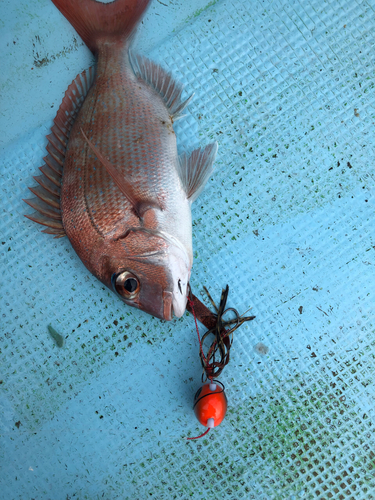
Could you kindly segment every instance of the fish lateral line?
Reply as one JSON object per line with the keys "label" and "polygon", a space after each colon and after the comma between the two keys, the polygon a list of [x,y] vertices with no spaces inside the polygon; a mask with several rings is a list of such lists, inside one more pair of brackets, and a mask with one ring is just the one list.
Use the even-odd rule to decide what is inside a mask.
{"label": "fish lateral line", "polygon": [[103,155],[94,144],[90,141],[81,127],[80,130],[89,146],[93,152],[124,196],[128,199],[137,217],[142,221],[144,215],[148,210],[153,209],[163,210],[163,207],[157,201],[151,200],[138,201],[136,198],[136,194],[130,182],[128,182],[124,176],[120,174],[116,168],[112,165],[108,159],[103,156]]}

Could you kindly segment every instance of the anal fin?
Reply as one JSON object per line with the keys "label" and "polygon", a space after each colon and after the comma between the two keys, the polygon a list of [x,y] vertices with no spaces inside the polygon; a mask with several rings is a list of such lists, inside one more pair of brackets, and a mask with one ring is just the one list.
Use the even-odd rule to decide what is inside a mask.
{"label": "anal fin", "polygon": [[166,71],[162,67],[143,56],[130,52],[129,53],[131,64],[136,75],[141,78],[162,96],[168,109],[170,114],[174,121],[183,116],[182,113],[192,99],[194,94],[184,101],[182,101],[181,97],[183,89],[183,85],[176,81],[171,74]]}
{"label": "anal fin", "polygon": [[188,198],[192,203],[198,197],[212,173],[213,171],[213,166],[218,148],[217,142],[214,142],[203,148],[199,148],[193,151],[189,156],[185,153],[181,154],[179,158],[179,175]]}

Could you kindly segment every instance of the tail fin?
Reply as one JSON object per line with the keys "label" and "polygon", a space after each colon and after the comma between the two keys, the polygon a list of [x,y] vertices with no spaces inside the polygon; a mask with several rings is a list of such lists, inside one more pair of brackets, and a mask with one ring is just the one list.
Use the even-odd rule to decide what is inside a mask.
{"label": "tail fin", "polygon": [[108,4],[100,3],[95,0],[51,0],[55,5],[69,21],[92,52],[98,52],[98,40],[114,39],[126,40],[132,34],[151,0],[115,0]]}

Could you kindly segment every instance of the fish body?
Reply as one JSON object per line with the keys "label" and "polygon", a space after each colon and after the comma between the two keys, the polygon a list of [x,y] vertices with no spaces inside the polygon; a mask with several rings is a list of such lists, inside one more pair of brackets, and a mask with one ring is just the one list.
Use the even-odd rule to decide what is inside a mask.
{"label": "fish body", "polygon": [[[181,100],[182,87],[164,70],[147,59],[129,52],[130,39],[149,1],[145,0],[117,0],[111,4],[100,4],[92,0],[52,0],[72,24],[97,57],[96,71],[79,75],[68,90],[55,121],[52,139],[63,144],[57,154],[52,145],[47,166],[60,171],[53,162],[58,160],[61,167],[61,186],[58,194],[60,203],[61,225],[56,230],[56,217],[50,231],[57,235],[66,234],[79,257],[88,269],[126,303],[139,308],[159,318],[169,320],[184,313],[193,258],[192,252],[191,203],[198,195],[210,175],[217,148],[216,143],[194,151],[191,155],[178,156],[176,136],[173,129],[173,121],[178,118],[187,103]],[[48,226],[51,211],[28,202],[42,214],[31,219]]]}

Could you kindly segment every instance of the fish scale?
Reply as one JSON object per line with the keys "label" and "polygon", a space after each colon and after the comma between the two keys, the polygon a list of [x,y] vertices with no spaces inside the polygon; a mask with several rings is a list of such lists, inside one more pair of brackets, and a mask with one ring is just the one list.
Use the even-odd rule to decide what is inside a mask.
{"label": "fish scale", "polygon": [[[158,65],[141,56],[129,52],[130,39],[150,0],[118,0],[106,5],[88,0],[52,0],[73,25],[97,58],[96,73],[91,69],[77,76],[68,89],[55,119],[48,140],[46,164],[41,170],[47,181],[31,189],[37,198],[25,201],[37,211],[27,217],[48,227],[45,231],[60,237],[66,234],[77,254],[87,268],[126,304],[139,308],[159,318],[169,320],[184,313],[193,258],[191,206],[210,176],[217,149],[214,143],[179,157],[173,124],[190,100],[182,101],[182,86]],[[50,184],[62,189],[51,193]]]}
{"label": "fish scale", "polygon": [[[89,94],[77,118],[77,124],[72,132],[71,139],[77,134],[78,143],[82,136],[79,129],[88,116],[97,115],[98,119],[94,124],[90,120],[90,133],[94,143],[100,145],[101,151],[136,187],[142,197],[156,197],[175,200],[176,186],[181,182],[173,165],[177,160],[177,149],[175,136],[162,121],[171,123],[171,119],[161,98],[149,87],[142,83],[142,94],[135,92],[135,87],[140,87],[140,82],[136,81],[130,67],[125,67],[120,76],[111,78],[106,87],[106,93],[102,89],[105,85],[100,85],[101,93],[99,99],[95,94],[95,86]],[[90,199],[88,206],[92,218],[101,234],[112,230],[109,221],[118,219],[121,213],[128,214],[129,219],[128,224],[132,226],[137,224],[128,201],[119,191],[112,179],[103,168],[87,146],[80,152],[75,152],[73,157],[79,157],[78,164],[83,165],[85,180],[85,197]],[[76,169],[71,170],[69,150],[64,168],[64,176],[73,175]],[[103,193],[101,200],[101,210],[92,214],[92,208],[98,205],[96,201],[97,192]],[[79,187],[81,178],[78,173],[69,184]],[[110,129],[105,126],[109,117],[114,125]],[[106,77],[97,72],[97,81]],[[153,120],[146,120],[150,117],[158,117]],[[152,98],[156,104],[149,104]],[[144,122],[148,126],[145,131]],[[173,141],[170,146],[167,141]],[[86,161],[87,155],[91,161]],[[92,175],[92,181],[88,180]]]}

